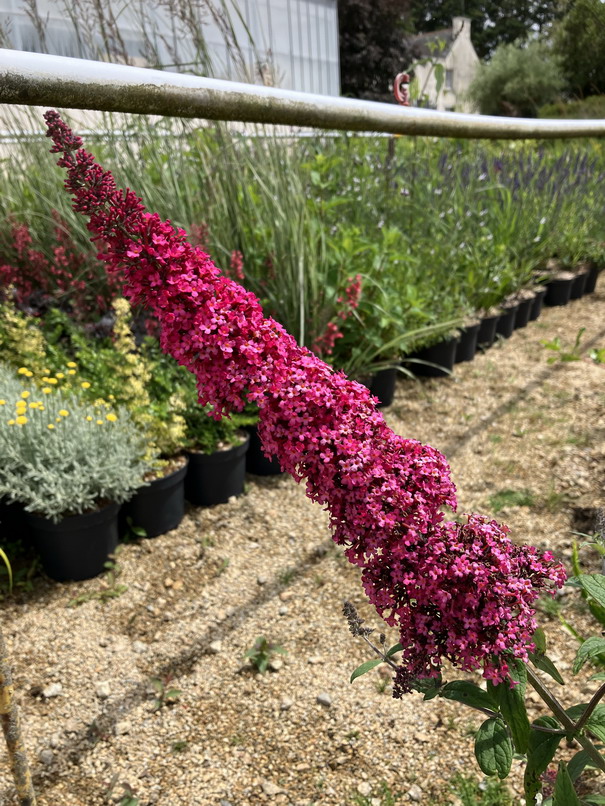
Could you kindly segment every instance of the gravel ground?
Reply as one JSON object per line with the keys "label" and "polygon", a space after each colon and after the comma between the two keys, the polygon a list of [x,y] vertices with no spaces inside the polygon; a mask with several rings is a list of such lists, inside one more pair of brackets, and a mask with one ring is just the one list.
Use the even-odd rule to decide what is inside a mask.
{"label": "gravel ground", "polygon": [[[349,685],[350,672],[370,656],[360,640],[351,637],[341,613],[343,599],[353,600],[370,625],[380,626],[361,590],[357,573],[329,540],[326,513],[310,503],[291,478],[249,478],[245,497],[211,509],[190,508],[181,528],[159,538],[126,544],[118,555],[124,593],[105,602],[93,598],[76,607],[67,606],[75,597],[102,592],[110,582],[52,583],[40,576],[3,602],[3,627],[9,647],[40,806],[97,806],[121,802],[129,790],[139,806],[243,806],[259,804],[388,806],[392,803],[461,804],[449,785],[456,774],[482,780],[472,756],[473,735],[482,717],[442,699],[424,703],[416,693],[396,702],[390,696],[390,680],[375,670]],[[399,381],[395,402],[384,414],[395,431],[433,444],[450,459],[463,510],[494,514],[511,525],[514,538],[553,549],[568,562],[579,510],[605,504],[605,367],[586,358],[589,347],[605,347],[605,278],[598,292],[561,309],[546,309],[542,317],[444,380]],[[552,656],[567,675],[578,644],[554,616],[543,615]],[[242,657],[260,635],[285,649],[267,675],[256,675]],[[569,346],[583,325],[584,360],[549,365],[541,340],[558,337]],[[587,635],[596,630],[573,592],[560,598],[566,618]],[[562,689],[561,699],[571,705],[593,690],[588,671]],[[0,805],[15,804],[6,757],[1,755]],[[516,760],[510,782],[513,804],[521,803],[522,764]],[[524,505],[512,506],[509,490],[524,492]],[[181,694],[155,708],[164,693],[175,687]],[[587,778],[587,789],[599,790],[597,778]],[[529,694],[532,716],[543,713]],[[596,570],[596,559],[587,553],[584,562]]]}

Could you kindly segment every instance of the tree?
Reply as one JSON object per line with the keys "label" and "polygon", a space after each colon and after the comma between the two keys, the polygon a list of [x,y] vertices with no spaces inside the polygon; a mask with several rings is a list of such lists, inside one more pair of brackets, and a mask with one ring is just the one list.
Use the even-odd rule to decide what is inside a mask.
{"label": "tree", "polygon": [[564,74],[569,84],[572,94],[580,97],[605,93],[605,6],[598,0],[567,0],[565,7],[566,14],[555,28],[553,35],[554,50],[560,57]]}
{"label": "tree", "polygon": [[482,114],[536,117],[540,107],[555,100],[564,87],[565,83],[561,70],[560,62],[548,44],[534,39],[524,46],[511,44],[502,45],[497,48],[490,62],[481,66],[469,90],[469,95],[478,107]]}
{"label": "tree", "polygon": [[451,27],[453,16],[465,16],[471,19],[471,34],[474,48],[481,59],[489,58],[498,45],[505,44],[527,39],[534,33],[545,33],[559,15],[559,0],[431,0],[424,2],[413,0],[413,7],[411,13],[411,21],[419,33]]}
{"label": "tree", "polygon": [[393,101],[392,87],[395,76],[404,69],[411,60],[409,45],[406,40],[410,32],[406,22],[406,13],[410,9],[411,0],[338,0],[341,86],[342,94],[370,100]]}

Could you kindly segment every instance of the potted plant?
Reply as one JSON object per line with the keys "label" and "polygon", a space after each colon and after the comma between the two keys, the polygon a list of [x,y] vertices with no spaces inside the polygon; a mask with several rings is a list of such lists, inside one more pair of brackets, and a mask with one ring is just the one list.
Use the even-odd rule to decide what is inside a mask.
{"label": "potted plant", "polygon": [[[121,510],[119,522],[122,537],[130,531],[142,536],[153,537],[176,528],[183,518],[185,509],[184,487],[187,459],[182,453],[186,426],[182,414],[185,404],[180,391],[182,380],[178,364],[162,353],[155,338],[135,336],[135,325],[129,301],[119,297],[112,301],[111,317],[107,317],[104,328],[97,328],[96,334],[87,333],[63,312],[53,310],[44,318],[50,365],[63,364],[72,356],[71,369],[61,373],[61,386],[93,404],[100,393],[115,405],[123,406],[147,442],[146,457],[152,465],[145,477],[146,485],[138,490]],[[85,378],[95,378],[94,388]]]}
{"label": "potted plant", "polygon": [[244,490],[246,463],[246,454],[251,437],[243,428],[245,421],[237,414],[217,420],[213,418],[208,408],[200,405],[197,401],[197,391],[193,384],[189,391],[189,400],[184,415],[186,426],[186,450],[189,461],[185,483],[185,498],[191,503],[198,506],[210,506],[221,503],[225,503],[233,496],[241,495]]}
{"label": "potted plant", "polygon": [[118,537],[117,517],[120,506],[144,483],[143,479],[152,464],[145,456],[147,445],[126,411],[99,400],[96,405],[87,405],[57,387],[56,378],[47,376],[48,385],[38,388],[26,378],[15,398],[14,377],[6,367],[0,367],[0,389],[3,395],[0,417],[0,497],[23,504],[34,543],[40,554],[45,571],[56,581],[87,579],[101,572],[108,557],[115,549]]}

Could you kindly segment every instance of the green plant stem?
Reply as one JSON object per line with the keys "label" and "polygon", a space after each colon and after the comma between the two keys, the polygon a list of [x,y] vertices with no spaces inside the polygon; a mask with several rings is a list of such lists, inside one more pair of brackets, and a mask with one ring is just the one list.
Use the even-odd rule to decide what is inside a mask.
{"label": "green plant stem", "polygon": [[566,730],[566,733],[572,734],[582,746],[598,769],[605,772],[605,760],[588,737],[580,733],[576,735],[578,727],[568,715],[562,705],[542,682],[531,668],[527,666],[528,681],[550,709],[554,715],[561,723]]}

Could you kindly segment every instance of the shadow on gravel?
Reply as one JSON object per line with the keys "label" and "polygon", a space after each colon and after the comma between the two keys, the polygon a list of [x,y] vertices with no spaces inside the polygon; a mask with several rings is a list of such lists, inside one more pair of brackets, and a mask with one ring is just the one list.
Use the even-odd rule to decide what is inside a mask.
{"label": "shadow on gravel", "polygon": [[[547,366],[529,383],[497,407],[484,419],[467,429],[463,435],[441,448],[442,453],[448,458],[455,455],[467,445],[472,439],[491,426],[519,403],[526,399],[531,392],[538,388],[553,375],[559,365],[555,363]],[[583,344],[583,353],[600,344],[605,337],[605,328],[597,333],[593,338]]]}
{"label": "shadow on gravel", "polygon": [[[154,677],[178,677],[190,673],[201,658],[210,652],[209,645],[211,641],[224,639],[247,619],[251,613],[277,596],[287,587],[278,578],[266,584],[258,593],[233,612],[220,624],[209,629],[193,644],[158,667],[154,667]],[[79,765],[83,758],[94,750],[95,744],[113,735],[116,723],[124,719],[129,712],[142,702],[149,699],[149,683],[147,679],[132,687],[129,692],[120,699],[112,703],[61,747],[58,754],[60,762]],[[335,544],[329,539],[316,546],[313,552],[291,569],[298,577],[317,565],[329,554],[329,550]],[[39,792],[61,780],[64,770],[60,763],[40,771],[33,770],[33,785]],[[6,788],[0,795],[0,804],[5,803],[14,792],[13,788]]]}

